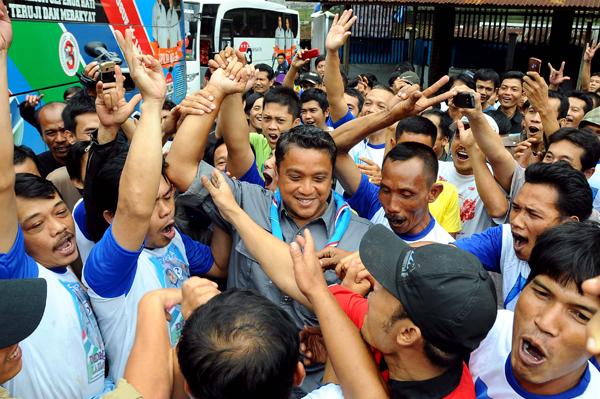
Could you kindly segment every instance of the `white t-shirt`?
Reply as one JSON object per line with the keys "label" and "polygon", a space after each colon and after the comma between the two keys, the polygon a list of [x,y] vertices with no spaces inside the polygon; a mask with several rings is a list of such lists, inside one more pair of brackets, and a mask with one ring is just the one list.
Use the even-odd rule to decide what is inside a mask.
{"label": "white t-shirt", "polygon": [[40,323],[35,331],[19,344],[22,351],[22,369],[18,375],[3,385],[14,397],[25,398],[63,399],[83,399],[102,394],[105,386],[105,352],[104,343],[94,314],[89,305],[89,297],[72,271],[67,268],[58,268],[50,270],[38,264],[25,253],[23,234],[19,227],[17,238],[13,247],[9,253],[0,255],[0,268],[4,271],[9,270],[10,275],[1,275],[0,278],[44,278],[47,283],[47,296],[45,310]]}
{"label": "white t-shirt", "polygon": [[383,160],[385,155],[385,143],[377,145],[374,145],[369,142],[368,139],[364,139],[352,148],[348,153],[357,164],[367,164],[359,159],[359,157],[367,158],[374,162],[382,169]]}
{"label": "white t-shirt", "polygon": [[600,187],[600,162],[596,167],[594,174],[587,180],[592,190],[594,197],[593,206],[595,210],[600,212],[600,195],[598,194]]}
{"label": "white t-shirt", "polygon": [[514,250],[511,227],[508,223],[503,225],[490,228],[480,234],[475,234],[469,238],[464,238],[456,241],[454,245],[477,256],[486,270],[502,274],[503,282],[503,292],[504,308],[513,311],[522,290],[531,271],[528,262],[518,258]]}
{"label": "white t-shirt", "polygon": [[[379,200],[378,194],[379,188],[370,182],[366,175],[362,175],[361,182],[357,190],[351,198],[344,194],[344,198],[348,203],[360,216],[369,220],[374,224],[382,224],[390,229],[389,221],[385,216],[385,212]],[[431,220],[428,225],[422,232],[415,234],[396,234],[406,242],[430,241],[445,244],[456,241],[436,220],[430,213]]]}
{"label": "white t-shirt", "polygon": [[493,225],[492,219],[487,212],[487,210],[477,190],[475,179],[475,175],[463,175],[458,173],[453,162],[445,162],[439,161],[438,180],[445,181],[454,184],[457,188],[460,204],[460,214],[462,225],[462,230],[457,233],[457,239],[471,236],[473,234],[482,232]]}
{"label": "white t-shirt", "polygon": [[340,385],[329,383],[319,387],[308,394],[302,399],[345,399]]}
{"label": "white t-shirt", "polygon": [[[116,381],[123,376],[127,360],[134,342],[136,329],[138,304],[142,297],[149,291],[164,288],[181,288],[183,282],[190,277],[190,269],[195,275],[204,274],[210,270],[214,261],[209,247],[194,241],[176,231],[176,235],[169,245],[151,250],[143,248],[135,252],[124,250],[113,237],[111,225],[103,237],[93,248],[83,270],[83,282],[89,288],[88,292],[91,298],[105,342],[111,377]],[[167,323],[172,346],[177,343],[184,324],[180,305],[171,308],[172,321]]]}
{"label": "white t-shirt", "polygon": [[73,217],[75,222],[76,238],[77,245],[80,256],[83,264],[85,264],[90,253],[95,244],[93,240],[91,240],[87,231],[85,207],[82,198],[75,205],[73,211]]}
{"label": "white t-shirt", "polygon": [[553,398],[557,399],[588,398],[598,399],[600,395],[600,372],[589,362],[583,378],[577,386],[566,392],[551,396],[543,396],[531,394],[522,388],[514,376],[510,359],[512,347],[514,313],[504,310],[499,310],[495,324],[478,348],[470,355],[469,368],[475,387],[476,394],[478,399],[486,399],[497,398],[506,399],[517,398],[536,399]]}

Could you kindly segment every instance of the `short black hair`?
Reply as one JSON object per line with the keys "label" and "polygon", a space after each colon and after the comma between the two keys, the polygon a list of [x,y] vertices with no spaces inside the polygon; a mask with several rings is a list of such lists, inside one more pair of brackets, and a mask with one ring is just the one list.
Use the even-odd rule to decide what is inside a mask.
{"label": "short black hair", "polygon": [[324,113],[329,107],[329,103],[327,98],[327,94],[322,90],[318,88],[311,88],[303,91],[300,99],[303,104],[310,101],[316,101]]}
{"label": "short black hair", "polygon": [[67,154],[66,165],[67,171],[71,179],[76,179],[84,183],[81,175],[81,169],[83,157],[87,151],[90,145],[91,141],[77,141],[71,148]]}
{"label": "short black hair", "polygon": [[565,118],[566,118],[570,106],[569,104],[568,97],[563,94],[563,93],[556,91],[552,90],[548,90],[548,99],[553,98],[558,99],[560,100],[560,104],[558,110],[557,109],[558,113],[557,119],[559,120]]}
{"label": "short black hair", "polygon": [[402,61],[396,65],[394,69],[402,74],[402,73],[410,71],[412,72],[416,72],[412,63],[408,61]]}
{"label": "short black hair", "polygon": [[307,149],[312,149],[328,153],[332,166],[332,171],[335,167],[337,155],[337,148],[333,139],[329,133],[315,126],[309,125],[299,125],[287,131],[283,132],[277,141],[276,145],[275,154],[276,165],[279,170],[281,162],[285,159],[290,147],[297,147]]}
{"label": "short black hair", "polygon": [[315,67],[321,62],[326,60],[326,55],[322,54],[317,57],[316,58],[314,62]]}
{"label": "short black hair", "polygon": [[529,165],[525,171],[525,183],[536,185],[547,185],[553,187],[557,192],[557,202],[556,207],[562,217],[567,218],[573,216],[577,216],[580,221],[587,220],[592,213],[593,205],[593,194],[585,176],[582,172],[575,169],[565,161],[559,161],[554,163],[547,163],[539,162]]}
{"label": "short black hair", "polygon": [[67,101],[67,99],[70,95],[78,93],[83,91],[83,88],[80,86],[72,86],[68,88],[67,88],[63,94],[63,100]]}
{"label": "short black hair", "polygon": [[107,160],[102,166],[94,179],[92,189],[92,195],[96,204],[101,212],[106,210],[115,213],[117,208],[119,192],[120,179],[128,153],[127,150]]}
{"label": "short black hair", "polygon": [[[36,127],[41,136],[42,132],[39,119],[40,114],[42,110],[47,108],[49,109],[63,105],[67,105],[63,102],[53,101],[47,103],[35,111],[34,116]],[[62,118],[62,113],[61,116]]]}
{"label": "short black hair", "polygon": [[434,146],[437,139],[437,128],[435,124],[427,118],[423,116],[419,115],[414,115],[407,118],[400,120],[397,125],[396,132],[396,143],[401,139],[402,135],[406,132],[423,135],[430,137],[431,141],[431,147]]}
{"label": "short black hair", "polygon": [[584,281],[600,275],[600,226],[597,222],[589,221],[569,221],[545,230],[537,239],[529,260],[531,271],[527,280],[528,285],[537,275],[545,275],[564,287],[571,283],[575,284],[579,293],[583,295],[581,286]]}
{"label": "short black hair", "polygon": [[248,115],[249,115],[251,110],[253,107],[255,102],[260,98],[264,98],[264,94],[262,93],[255,93],[257,92],[250,94],[246,99],[244,110],[247,116]]}
{"label": "short black hair", "polygon": [[447,84],[447,90],[445,91],[448,91],[456,81],[460,81],[462,82],[468,87],[473,90],[476,90],[476,86],[475,81],[470,75],[465,73],[461,73],[461,74],[450,77],[450,78]]}
{"label": "short black hair", "polygon": [[600,160],[600,141],[594,133],[588,130],[571,127],[566,127],[560,129],[550,136],[548,140],[548,147],[549,149],[551,144],[564,140],[566,140],[570,142],[583,150],[580,160],[582,167],[582,171],[590,169],[596,166]]}
{"label": "short black hair", "polygon": [[511,126],[511,121],[505,113],[500,110],[490,110],[485,112],[488,115],[493,118],[497,125],[499,130],[498,135],[505,135],[510,134]]}
{"label": "short black hair", "polygon": [[477,80],[486,81],[491,81],[494,85],[494,89],[495,89],[499,88],[500,84],[500,77],[497,72],[492,69],[486,68],[481,68],[483,69],[479,69],[474,75],[473,78],[476,82]]}
{"label": "short black hair", "polygon": [[13,165],[20,165],[24,163],[27,159],[31,159],[34,163],[39,172],[40,168],[39,159],[32,149],[24,145],[18,146],[14,145],[13,161]]}
{"label": "short black hair", "polygon": [[281,56],[285,57],[285,53],[279,53],[278,52],[277,57]]}
{"label": "short black hair", "polygon": [[592,76],[600,76],[600,72],[595,72],[590,75]]}
{"label": "short black hair", "polygon": [[64,124],[64,128],[74,134],[76,131],[76,123],[75,119],[76,117],[85,113],[96,113],[96,108],[94,99],[86,95],[82,91],[72,96],[61,114]]}
{"label": "short black hair", "polygon": [[55,198],[57,194],[62,200],[62,195],[52,182],[46,179],[36,175],[28,173],[17,173],[16,175],[14,188],[16,196],[33,199],[51,199]]}
{"label": "short black hair", "polygon": [[[450,125],[454,122],[447,111],[442,111],[438,109],[429,109],[421,114],[422,116],[431,115],[435,115],[440,119],[439,128],[441,131],[443,137],[447,137],[451,140],[454,134],[450,128]],[[509,119],[505,116],[507,120]]]}
{"label": "short black hair", "polygon": [[520,81],[522,87],[523,81],[523,77],[524,79],[525,74],[519,71],[508,71],[502,75],[501,81],[501,85],[504,80],[509,79],[516,79]]}
{"label": "short black hair", "polygon": [[175,108],[177,104],[171,100],[167,98],[168,99],[165,99],[163,103],[162,110],[165,110],[170,111],[174,108]]}
{"label": "short black hair", "polygon": [[262,63],[260,64],[255,65],[255,69],[258,71],[265,72],[267,73],[267,78],[269,81],[274,79],[274,72],[272,68],[269,65]]}
{"label": "short black hair", "polygon": [[299,118],[301,113],[301,102],[298,96],[295,91],[291,88],[286,86],[277,86],[272,88],[264,94],[263,110],[268,103],[275,103],[284,106],[288,106],[288,112],[292,115],[293,119]]}
{"label": "short black hair", "polygon": [[345,89],[344,93],[355,98],[357,98],[358,102],[358,108],[359,114],[362,110],[362,108],[364,104],[364,98],[360,92],[355,88],[349,87]]}
{"label": "short black hair", "polygon": [[248,289],[232,288],[210,299],[206,304],[196,309],[185,323],[177,348],[177,355],[182,373],[194,397],[198,399],[222,399],[241,398],[286,399],[291,398],[294,382],[294,375],[298,364],[300,340],[297,327],[292,319],[282,308],[256,292]]}
{"label": "short black hair", "polygon": [[586,113],[590,111],[594,108],[594,104],[592,100],[588,95],[587,93],[579,90],[574,90],[570,91],[566,94],[567,98],[571,98],[571,97],[579,99],[583,101],[584,101],[585,105],[583,110],[585,114]]}
{"label": "short black hair", "polygon": [[389,86],[377,83],[373,88],[372,86],[372,90],[384,90],[394,95],[396,94]]}
{"label": "short black hair", "polygon": [[600,106],[600,95],[599,95],[595,92],[587,92],[588,98],[589,96],[594,105],[594,109]]}
{"label": "short black hair", "polygon": [[422,160],[423,166],[423,174],[426,179],[428,186],[431,187],[437,179],[438,173],[438,160],[436,155],[432,148],[423,144],[415,142],[406,142],[396,145],[385,157],[382,166],[382,168],[389,159],[390,162],[399,161],[406,161],[416,157]]}

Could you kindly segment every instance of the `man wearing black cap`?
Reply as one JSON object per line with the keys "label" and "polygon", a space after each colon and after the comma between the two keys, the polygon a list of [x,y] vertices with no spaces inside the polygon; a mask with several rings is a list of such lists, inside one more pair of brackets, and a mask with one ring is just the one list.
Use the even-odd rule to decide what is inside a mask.
{"label": "man wearing black cap", "polygon": [[[33,333],[39,324],[44,313],[47,288],[45,279],[22,279],[20,280],[0,280],[0,318],[5,321],[0,333],[0,384],[7,382],[17,375],[22,367],[22,353],[19,343]],[[0,386],[0,398],[8,398],[9,392]]]}
{"label": "man wearing black cap", "polygon": [[322,84],[322,80],[320,76],[320,75],[315,72],[308,72],[304,74],[303,74],[299,83],[303,90],[307,90],[311,88],[321,88]]}

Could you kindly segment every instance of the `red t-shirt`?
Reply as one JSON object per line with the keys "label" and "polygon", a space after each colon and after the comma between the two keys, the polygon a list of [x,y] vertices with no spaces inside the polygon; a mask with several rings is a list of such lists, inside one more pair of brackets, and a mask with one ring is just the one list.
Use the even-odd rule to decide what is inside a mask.
{"label": "red t-shirt", "polygon": [[[368,301],[361,296],[339,285],[332,285],[329,288],[340,306],[356,326],[361,330],[364,320],[364,318],[368,310]],[[463,361],[463,373],[459,384],[451,394],[445,397],[445,399],[476,399],[474,386],[471,375],[465,363]],[[371,347],[375,357],[377,364],[380,364],[382,357],[381,352]],[[388,381],[388,370],[384,370],[382,374],[385,380]]]}

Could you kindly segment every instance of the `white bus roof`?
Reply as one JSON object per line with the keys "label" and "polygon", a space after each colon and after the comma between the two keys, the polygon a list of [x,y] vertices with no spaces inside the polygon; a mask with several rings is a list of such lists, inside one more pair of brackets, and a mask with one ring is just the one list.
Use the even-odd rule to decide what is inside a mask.
{"label": "white bus roof", "polygon": [[185,3],[208,4],[220,4],[219,11],[226,12],[227,10],[241,8],[257,8],[276,11],[283,11],[294,14],[298,14],[298,12],[276,3],[264,0],[244,0],[242,3],[238,0],[224,0],[218,1],[212,0],[208,1],[196,0],[184,0]]}

